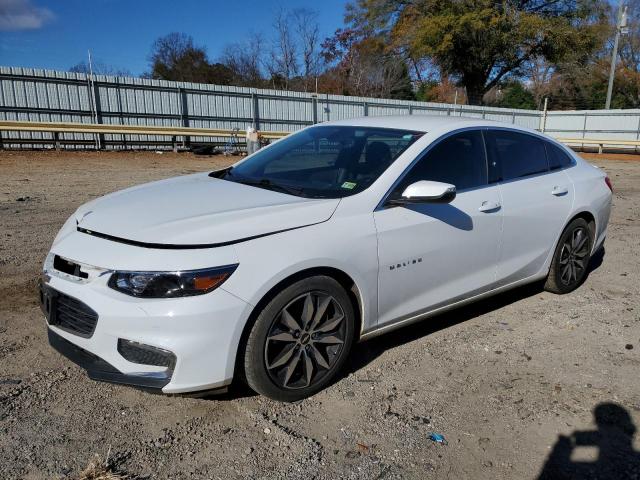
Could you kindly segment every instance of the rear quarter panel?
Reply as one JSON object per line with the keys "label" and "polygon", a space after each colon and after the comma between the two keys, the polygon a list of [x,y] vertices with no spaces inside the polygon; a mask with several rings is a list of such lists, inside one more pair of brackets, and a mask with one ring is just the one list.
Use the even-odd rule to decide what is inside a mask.
{"label": "rear quarter panel", "polygon": [[596,224],[596,240],[594,243],[594,251],[599,248],[606,236],[608,223],[610,216],[611,209],[612,193],[605,182],[606,173],[601,169],[593,165],[578,157],[576,166],[566,170],[574,185],[575,190],[574,211],[572,216],[585,211],[589,212],[594,216]]}

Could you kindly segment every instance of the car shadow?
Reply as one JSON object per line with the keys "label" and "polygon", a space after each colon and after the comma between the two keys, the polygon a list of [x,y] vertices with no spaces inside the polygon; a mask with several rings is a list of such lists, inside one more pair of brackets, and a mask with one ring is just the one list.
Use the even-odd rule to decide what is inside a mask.
{"label": "car shadow", "polygon": [[[385,352],[413,341],[504,307],[516,302],[543,292],[544,281],[538,281],[465,305],[398,329],[364,342],[355,344],[343,369],[330,384],[335,384],[350,374],[362,369]],[[221,393],[214,392],[197,396],[201,398],[222,401],[248,397],[258,395],[239,380],[235,379],[227,392]],[[603,246],[592,257],[589,264],[586,280],[591,273],[602,265],[605,253]]]}
{"label": "car shadow", "polygon": [[606,253],[604,245],[594,253],[590,260],[587,271],[587,275],[584,280],[588,279],[589,274],[601,266],[604,260],[604,258]]}
{"label": "car shadow", "polygon": [[[544,281],[538,281],[465,305],[403,327],[367,341],[354,345],[353,350],[342,373],[336,380],[337,381],[361,369],[387,351],[453,326],[507,306],[511,304],[540,293],[544,291]],[[591,257],[585,282],[590,274],[602,265],[605,253],[604,246]]]}
{"label": "car shadow", "polygon": [[[628,411],[623,407],[615,403],[605,402],[597,405],[592,412],[597,429],[587,431],[575,431],[568,436],[560,435],[539,474],[538,480],[569,480],[578,479],[619,480],[640,478],[640,452],[633,449],[633,438],[637,430]],[[591,452],[590,458],[584,458],[589,451]],[[580,459],[581,449],[584,453]]]}
{"label": "car shadow", "polygon": [[458,229],[466,231],[471,231],[473,228],[473,218],[466,213],[450,204],[426,203],[421,204],[407,204],[402,207],[420,214],[425,215]]}
{"label": "car shadow", "polygon": [[355,345],[343,373],[343,377],[362,369],[385,352],[448,328],[467,321],[537,294],[543,291],[543,283],[536,282],[457,308],[441,313],[374,338]]}

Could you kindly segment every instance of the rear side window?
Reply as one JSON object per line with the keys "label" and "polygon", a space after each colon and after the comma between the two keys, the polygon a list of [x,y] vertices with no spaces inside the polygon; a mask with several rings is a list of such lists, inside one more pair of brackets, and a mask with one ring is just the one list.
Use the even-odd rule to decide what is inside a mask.
{"label": "rear side window", "polygon": [[490,165],[497,166],[500,173],[499,178],[492,178],[492,180],[508,180],[548,171],[548,166],[544,141],[532,135],[506,130],[489,130],[486,135],[488,152],[490,157]]}
{"label": "rear side window", "polygon": [[564,168],[569,166],[573,164],[572,158],[561,148],[549,142],[545,142],[546,151],[550,169],[553,170]]}
{"label": "rear side window", "polygon": [[453,184],[457,190],[462,190],[487,185],[487,174],[485,153],[482,135],[480,131],[465,131],[446,138],[438,143],[425,154],[412,168],[402,180],[394,193],[401,194],[407,186],[421,180],[429,180]]}

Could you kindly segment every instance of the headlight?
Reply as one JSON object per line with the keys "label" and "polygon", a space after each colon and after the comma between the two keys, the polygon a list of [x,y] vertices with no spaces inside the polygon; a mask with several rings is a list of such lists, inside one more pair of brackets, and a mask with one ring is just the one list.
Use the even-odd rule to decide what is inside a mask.
{"label": "headlight", "polygon": [[135,297],[146,298],[172,298],[199,295],[210,292],[221,285],[237,268],[237,264],[225,266],[196,270],[169,272],[116,271],[111,276],[108,282],[110,288]]}

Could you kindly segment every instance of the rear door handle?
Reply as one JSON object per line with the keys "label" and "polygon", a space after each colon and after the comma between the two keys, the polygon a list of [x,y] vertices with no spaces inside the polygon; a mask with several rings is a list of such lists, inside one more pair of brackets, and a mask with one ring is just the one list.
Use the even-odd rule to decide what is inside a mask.
{"label": "rear door handle", "polygon": [[559,196],[564,195],[568,193],[568,189],[567,187],[555,186],[552,191],[551,193],[556,196]]}
{"label": "rear door handle", "polygon": [[501,208],[501,204],[499,202],[493,201],[483,201],[479,209],[480,212],[489,212],[497,210]]}

